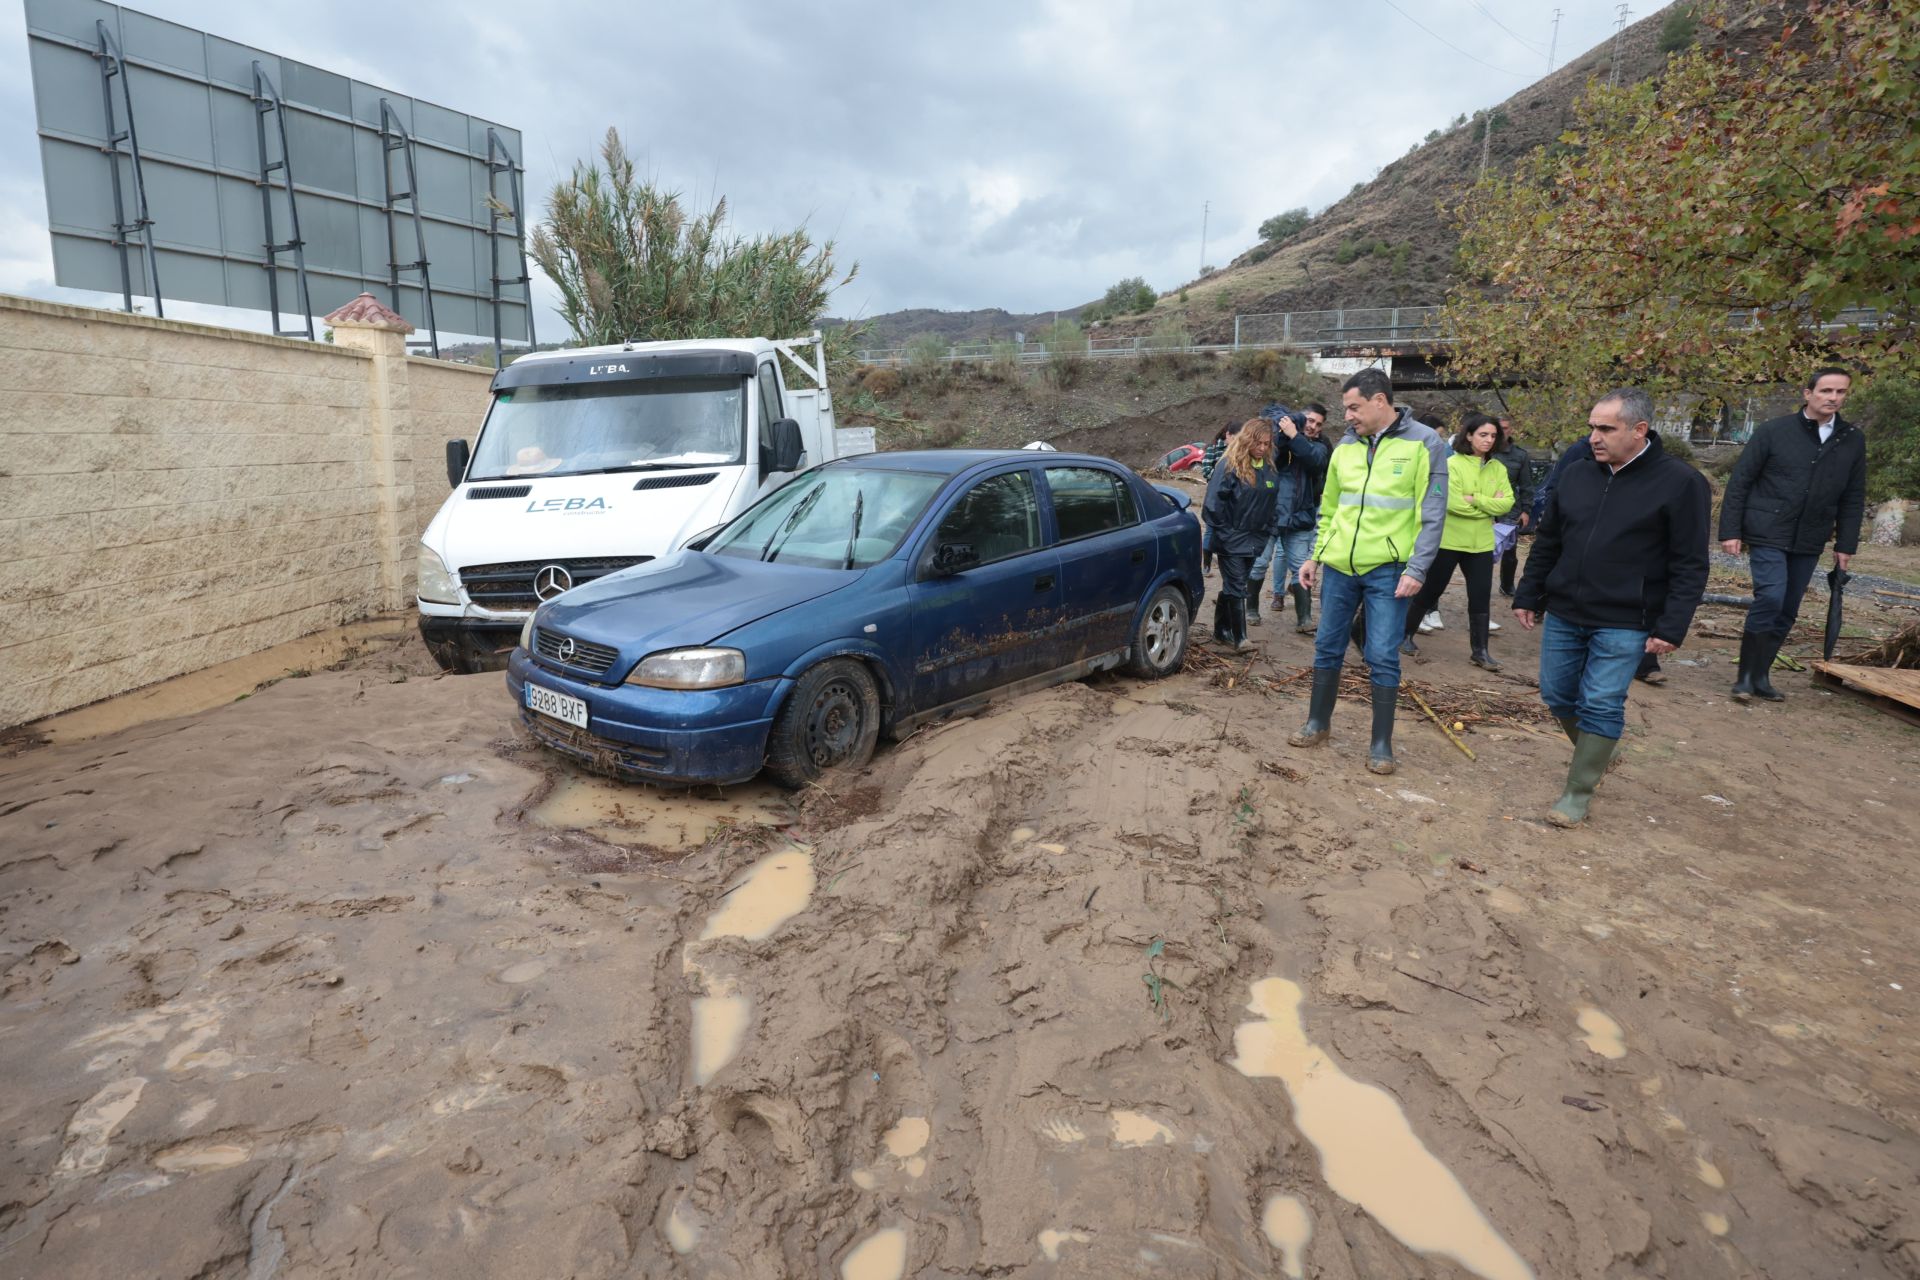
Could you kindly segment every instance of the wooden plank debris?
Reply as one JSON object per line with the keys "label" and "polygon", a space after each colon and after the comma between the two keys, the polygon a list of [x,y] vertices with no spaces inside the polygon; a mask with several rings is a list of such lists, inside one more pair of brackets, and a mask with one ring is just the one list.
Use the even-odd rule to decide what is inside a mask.
{"label": "wooden plank debris", "polygon": [[1815,661],[1812,665],[1814,671],[1831,683],[1838,684],[1865,695],[1881,709],[1915,724],[1920,724],[1920,670],[1864,666],[1828,661]]}

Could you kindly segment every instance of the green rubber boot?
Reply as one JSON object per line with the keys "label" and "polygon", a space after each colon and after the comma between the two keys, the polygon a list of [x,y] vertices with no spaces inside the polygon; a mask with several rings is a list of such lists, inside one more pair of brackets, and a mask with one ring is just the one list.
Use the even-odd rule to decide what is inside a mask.
{"label": "green rubber boot", "polygon": [[1582,732],[1575,743],[1564,793],[1546,815],[1549,822],[1561,828],[1576,828],[1585,821],[1593,793],[1602,778],[1618,744],[1618,739]]}

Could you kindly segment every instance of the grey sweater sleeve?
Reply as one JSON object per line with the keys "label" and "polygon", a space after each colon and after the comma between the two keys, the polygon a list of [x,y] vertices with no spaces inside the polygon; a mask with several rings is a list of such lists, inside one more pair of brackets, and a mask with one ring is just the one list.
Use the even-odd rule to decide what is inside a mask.
{"label": "grey sweater sleeve", "polygon": [[1421,519],[1420,532],[1404,574],[1423,584],[1439,548],[1446,517],[1448,480],[1447,456],[1452,450],[1445,438],[1429,429],[1428,447],[1430,468],[1427,490],[1420,507]]}

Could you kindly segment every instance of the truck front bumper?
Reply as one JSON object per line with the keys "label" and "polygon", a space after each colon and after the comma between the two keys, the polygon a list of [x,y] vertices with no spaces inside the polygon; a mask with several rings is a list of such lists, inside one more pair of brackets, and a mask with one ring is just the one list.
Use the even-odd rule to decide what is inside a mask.
{"label": "truck front bumper", "polygon": [[431,654],[444,670],[468,673],[505,670],[510,655],[518,641],[523,622],[421,614],[419,620],[420,633]]}

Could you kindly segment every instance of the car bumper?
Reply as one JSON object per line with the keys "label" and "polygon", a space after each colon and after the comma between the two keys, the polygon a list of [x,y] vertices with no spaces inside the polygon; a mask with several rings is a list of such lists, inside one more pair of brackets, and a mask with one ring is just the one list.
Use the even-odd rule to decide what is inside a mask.
{"label": "car bumper", "polygon": [[419,620],[420,633],[431,654],[443,669],[459,672],[479,672],[505,669],[510,652],[517,643],[523,620],[502,621],[421,613]]}
{"label": "car bumper", "polygon": [[[514,649],[507,666],[507,684],[525,726],[545,746],[575,760],[592,771],[628,781],[681,784],[728,784],[752,778],[763,767],[774,708],[790,680],[771,680],[712,690],[667,690],[625,685],[610,688],[578,681],[535,663],[525,649]],[[586,702],[589,727],[582,729],[525,708],[525,686],[529,681]]]}

